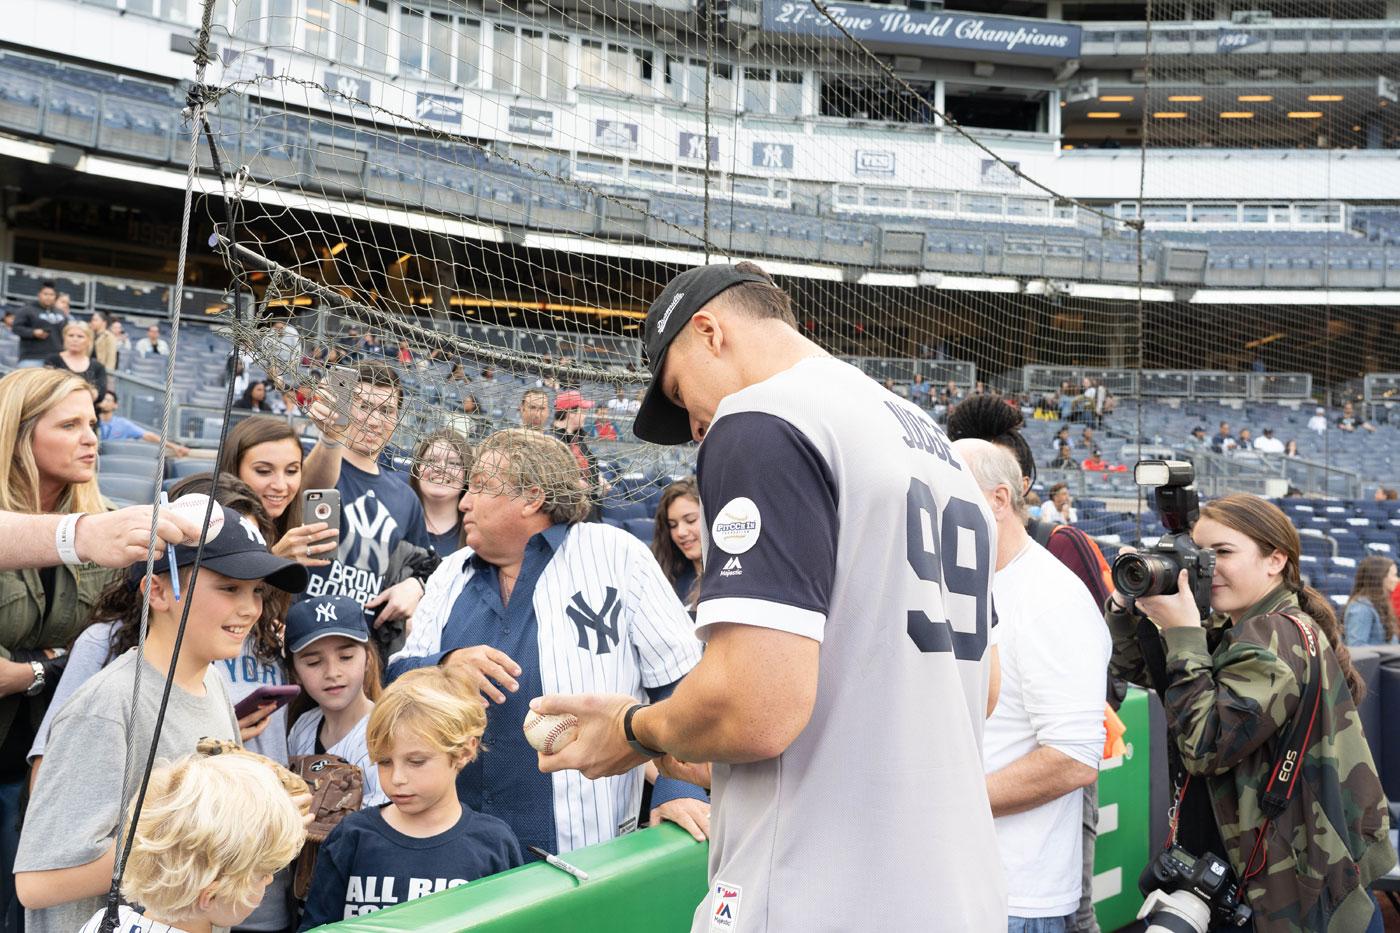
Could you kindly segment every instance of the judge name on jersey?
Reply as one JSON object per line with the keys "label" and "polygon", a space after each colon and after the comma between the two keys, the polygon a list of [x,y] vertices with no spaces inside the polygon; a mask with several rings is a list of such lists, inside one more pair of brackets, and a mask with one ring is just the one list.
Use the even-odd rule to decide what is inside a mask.
{"label": "judge name on jersey", "polygon": [[371,912],[466,884],[466,879],[430,878],[383,876],[366,876],[350,875],[346,889],[344,919]]}

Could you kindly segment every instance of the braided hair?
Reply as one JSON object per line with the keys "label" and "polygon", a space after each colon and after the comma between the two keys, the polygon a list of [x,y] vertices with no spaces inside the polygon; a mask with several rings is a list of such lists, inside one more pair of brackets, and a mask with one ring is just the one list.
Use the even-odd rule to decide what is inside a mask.
{"label": "braided hair", "polygon": [[966,438],[982,439],[1008,449],[1017,459],[1024,477],[1033,485],[1036,477],[1035,457],[1021,432],[1025,422],[1020,410],[998,397],[987,395],[974,395],[951,408],[947,422],[947,435],[954,441]]}

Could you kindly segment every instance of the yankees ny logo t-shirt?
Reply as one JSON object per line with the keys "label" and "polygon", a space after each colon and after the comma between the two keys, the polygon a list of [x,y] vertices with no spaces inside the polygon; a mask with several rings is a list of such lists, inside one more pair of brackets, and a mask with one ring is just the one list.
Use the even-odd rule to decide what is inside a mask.
{"label": "yankees ny logo t-shirt", "polygon": [[421,503],[400,475],[383,469],[377,474],[370,474],[343,461],[336,487],[341,496],[342,510],[339,547],[329,566],[311,569],[310,581],[304,596],[343,595],[363,604],[400,580],[386,578],[396,551],[403,542],[426,549],[430,544]]}

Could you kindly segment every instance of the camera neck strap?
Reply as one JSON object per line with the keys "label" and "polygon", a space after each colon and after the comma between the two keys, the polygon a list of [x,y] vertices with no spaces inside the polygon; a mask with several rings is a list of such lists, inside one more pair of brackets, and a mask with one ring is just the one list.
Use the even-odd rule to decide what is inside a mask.
{"label": "camera neck strap", "polygon": [[[1299,703],[1285,730],[1280,733],[1284,738],[1259,798],[1259,805],[1265,819],[1259,830],[1243,876],[1246,881],[1263,869],[1267,857],[1263,843],[1272,820],[1286,810],[1294,793],[1302,760],[1316,730],[1321,707],[1322,661],[1319,640],[1313,628],[1292,614],[1281,613],[1298,628],[1308,660],[1307,678],[1302,685]],[[1169,814],[1168,846],[1176,844],[1179,814],[1191,779],[1182,768],[1181,779],[1174,782],[1178,785],[1177,797]],[[1156,676],[1160,669],[1158,684],[1165,686],[1166,678],[1164,653],[1158,639],[1153,639],[1157,642],[1154,653],[1146,657],[1149,672]],[[1148,640],[1142,637],[1144,649]]]}

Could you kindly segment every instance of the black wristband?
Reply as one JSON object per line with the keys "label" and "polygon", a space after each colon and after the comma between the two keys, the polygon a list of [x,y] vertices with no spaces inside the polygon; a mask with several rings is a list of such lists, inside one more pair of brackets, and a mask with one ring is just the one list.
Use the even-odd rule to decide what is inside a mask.
{"label": "black wristband", "polygon": [[648,706],[650,704],[634,704],[625,713],[623,722],[625,738],[631,748],[639,754],[649,759],[661,757],[666,753],[651,749],[639,742],[636,737],[632,725],[632,721],[636,712]]}

